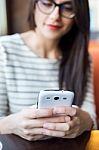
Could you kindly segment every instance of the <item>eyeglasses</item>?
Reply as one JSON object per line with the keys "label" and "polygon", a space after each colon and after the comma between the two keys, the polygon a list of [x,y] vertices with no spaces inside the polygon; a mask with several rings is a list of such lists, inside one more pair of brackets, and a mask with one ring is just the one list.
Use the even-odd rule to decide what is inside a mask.
{"label": "eyeglasses", "polygon": [[69,0],[60,4],[55,3],[54,1],[48,0],[36,0],[36,3],[38,7],[41,12],[48,15],[52,13],[57,5],[58,8],[59,6],[59,12],[61,16],[65,18],[70,19],[74,18],[75,14],[74,9],[73,11],[73,6],[72,1]]}

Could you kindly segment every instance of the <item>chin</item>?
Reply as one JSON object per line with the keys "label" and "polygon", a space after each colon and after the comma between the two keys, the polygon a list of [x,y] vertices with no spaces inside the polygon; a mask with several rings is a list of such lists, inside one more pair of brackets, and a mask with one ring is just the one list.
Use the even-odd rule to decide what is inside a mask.
{"label": "chin", "polygon": [[53,40],[58,40],[62,37],[56,37],[46,36],[46,39]]}
{"label": "chin", "polygon": [[56,34],[50,34],[46,33],[48,34],[43,34],[47,39],[54,40],[59,39],[64,35]]}

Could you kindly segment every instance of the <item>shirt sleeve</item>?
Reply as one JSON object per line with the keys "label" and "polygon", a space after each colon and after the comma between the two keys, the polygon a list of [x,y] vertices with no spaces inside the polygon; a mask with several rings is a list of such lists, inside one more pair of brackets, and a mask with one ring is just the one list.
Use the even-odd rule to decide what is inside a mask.
{"label": "shirt sleeve", "polygon": [[93,74],[93,67],[94,69],[93,64],[94,63],[90,62],[90,70],[88,72],[88,78],[87,83],[85,96],[84,101],[81,107],[81,109],[89,113],[93,121],[93,129],[97,129],[96,113],[96,111],[95,99],[94,94],[94,89]]}
{"label": "shirt sleeve", "polygon": [[1,44],[0,42],[0,117],[5,116],[7,115],[8,109],[8,103],[7,98],[8,100],[7,96],[6,83],[5,73],[6,67],[6,56],[4,51],[6,50],[4,48]]}

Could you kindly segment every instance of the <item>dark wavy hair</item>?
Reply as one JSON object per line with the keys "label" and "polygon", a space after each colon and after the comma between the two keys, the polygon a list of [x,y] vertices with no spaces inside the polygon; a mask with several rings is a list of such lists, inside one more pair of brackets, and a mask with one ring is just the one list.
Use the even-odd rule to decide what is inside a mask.
{"label": "dark wavy hair", "polygon": [[[84,99],[85,93],[86,91],[87,79],[88,81],[87,76],[88,71],[90,71],[90,65],[88,53],[88,49],[90,30],[90,20],[89,7],[88,0],[73,0],[74,11],[76,12],[75,19],[74,23],[70,31],[63,36],[60,41],[59,44],[60,49],[62,54],[62,58],[59,70],[59,89],[62,89],[74,91],[75,95],[74,101],[73,104],[75,104],[79,106],[81,106]],[[31,2],[29,16],[28,20],[29,22],[30,28],[33,30],[35,30],[36,25],[35,24],[34,16],[35,10],[35,0],[32,0]]]}

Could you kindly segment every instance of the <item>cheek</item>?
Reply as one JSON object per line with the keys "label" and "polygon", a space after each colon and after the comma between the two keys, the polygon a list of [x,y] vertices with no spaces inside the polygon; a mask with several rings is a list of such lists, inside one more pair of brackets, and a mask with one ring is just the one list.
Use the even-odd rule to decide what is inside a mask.
{"label": "cheek", "polygon": [[34,16],[36,27],[38,25],[39,15],[40,17],[38,10],[36,8]]}
{"label": "cheek", "polygon": [[38,26],[43,25],[46,19],[46,15],[45,15],[42,13],[37,9],[35,11],[34,19],[35,17],[35,22],[36,26]]}

